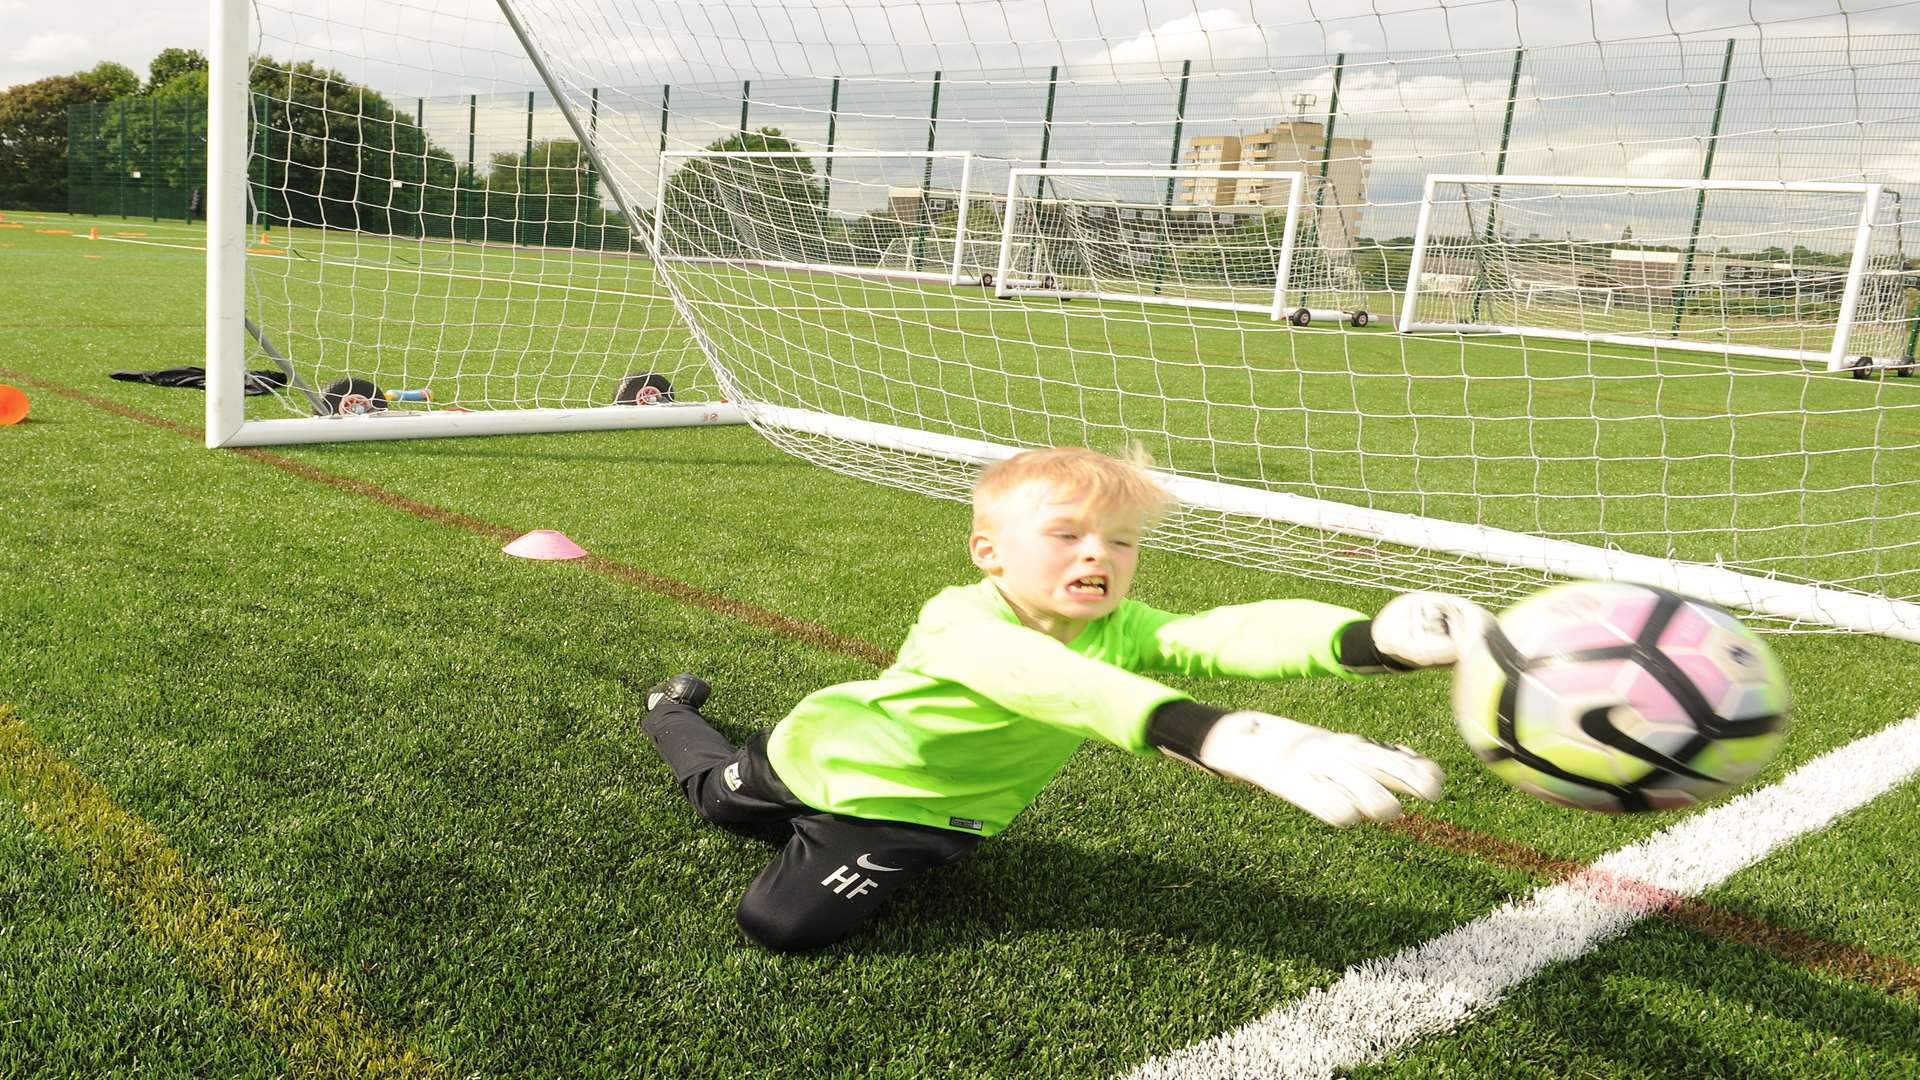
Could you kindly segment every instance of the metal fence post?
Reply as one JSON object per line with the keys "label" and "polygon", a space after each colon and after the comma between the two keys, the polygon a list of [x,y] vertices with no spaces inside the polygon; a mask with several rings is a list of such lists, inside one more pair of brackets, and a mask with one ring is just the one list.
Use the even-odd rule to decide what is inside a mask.
{"label": "metal fence post", "polygon": [[[1485,251],[1492,243],[1496,234],[1498,201],[1501,188],[1496,184],[1491,190],[1488,212],[1481,245],[1475,251],[1476,270],[1470,321],[1477,321],[1483,297],[1483,284],[1485,280]],[[1516,47],[1510,78],[1501,138],[1494,170],[1495,175],[1504,175],[1517,99],[1517,91],[1525,49]]]}
{"label": "metal fence post", "polygon": [[[1697,250],[1707,192],[1703,187],[1698,193],[1681,273],[1674,295],[1674,312],[1670,335],[1677,336],[1682,324],[1686,303],[1686,292]],[[1728,89],[1736,39],[1729,38],[1726,44],[1717,95],[1705,152],[1701,180],[1710,179]]]}
{"label": "metal fence post", "polygon": [[[924,241],[932,236],[932,215],[928,204],[933,170],[933,159],[929,155],[924,166],[922,187],[919,202],[919,214],[922,233],[911,242],[911,254],[909,264],[912,269],[918,270],[920,262],[920,249]],[[926,146],[927,153],[931,155],[935,149],[937,124],[942,72],[935,71],[933,78]]]}

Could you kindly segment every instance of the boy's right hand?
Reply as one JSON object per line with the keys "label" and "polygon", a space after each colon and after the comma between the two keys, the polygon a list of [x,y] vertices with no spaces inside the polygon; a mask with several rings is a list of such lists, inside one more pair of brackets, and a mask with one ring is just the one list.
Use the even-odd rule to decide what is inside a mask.
{"label": "boy's right hand", "polygon": [[1222,716],[1207,733],[1198,752],[1199,763],[1213,772],[1257,786],[1331,825],[1345,828],[1363,819],[1386,822],[1399,816],[1402,808],[1393,790],[1430,800],[1439,798],[1443,773],[1435,763],[1404,746],[1391,746],[1351,734],[1337,733],[1275,715],[1242,710]]}

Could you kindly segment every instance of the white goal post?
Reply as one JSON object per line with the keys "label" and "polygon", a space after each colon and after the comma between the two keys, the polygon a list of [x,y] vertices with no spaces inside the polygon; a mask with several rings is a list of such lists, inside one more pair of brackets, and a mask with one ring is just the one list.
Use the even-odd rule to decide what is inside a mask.
{"label": "white goal post", "polygon": [[[1874,183],[1460,174],[1432,174],[1425,179],[1398,327],[1402,333],[1440,332],[1511,335],[1811,362],[1831,371],[1912,361],[1901,353],[1900,334],[1855,334],[1860,322],[1886,327],[1906,322],[1902,290],[1864,288],[1875,267],[1876,224],[1882,221],[1883,189]],[[1892,309],[1862,312],[1862,294],[1889,302]],[[1878,271],[1897,277],[1905,268],[1884,259]],[[1885,229],[1897,243],[1899,222]]]}

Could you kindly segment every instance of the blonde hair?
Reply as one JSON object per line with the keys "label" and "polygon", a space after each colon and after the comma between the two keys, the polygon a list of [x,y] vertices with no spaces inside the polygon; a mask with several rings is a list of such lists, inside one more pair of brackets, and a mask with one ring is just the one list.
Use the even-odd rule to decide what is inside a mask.
{"label": "blonde hair", "polygon": [[1092,450],[1066,447],[1026,451],[989,466],[977,480],[973,490],[974,529],[989,527],[993,522],[992,508],[1006,495],[1032,484],[1043,484],[1062,502],[1086,501],[1096,514],[1135,513],[1150,527],[1170,509],[1174,500],[1146,471],[1152,464],[1150,455],[1136,444],[1122,460]]}

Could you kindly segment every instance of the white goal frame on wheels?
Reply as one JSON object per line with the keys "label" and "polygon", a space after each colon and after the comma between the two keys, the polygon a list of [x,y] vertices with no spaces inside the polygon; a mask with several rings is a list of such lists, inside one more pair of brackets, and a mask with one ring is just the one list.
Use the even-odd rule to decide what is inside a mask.
{"label": "white goal frame on wheels", "polygon": [[[1064,299],[1082,299],[1168,305],[1199,309],[1264,313],[1273,321],[1290,316],[1293,310],[1287,306],[1289,281],[1307,184],[1306,174],[1300,171],[1246,172],[1231,170],[1046,167],[1011,169],[1003,217],[999,260],[994,276],[995,297],[1004,298],[1025,294]],[[1016,277],[1016,245],[1036,242],[1018,231],[1022,205],[1028,201],[1045,203],[1048,198],[1031,194],[1035,182],[1051,177],[1076,177],[1098,179],[1243,182],[1253,178],[1268,183],[1286,182],[1287,194],[1281,246],[1273,252],[1275,280],[1270,299],[1262,303],[1175,296],[1143,292],[1069,287],[1057,281]],[[1205,206],[1167,206],[1159,208],[1161,213],[1206,212]],[[1345,313],[1313,312],[1317,315],[1336,315]]]}
{"label": "white goal frame on wheels", "polygon": [[[386,401],[353,415],[328,415],[326,394],[301,378],[302,357],[282,355],[270,329],[248,318],[250,139],[254,120],[250,100],[252,6],[245,0],[214,0],[210,16],[205,367],[208,375],[204,441],[211,448],[456,436],[695,426],[745,423],[740,406],[727,400],[685,401],[656,404],[594,404],[577,407],[528,407],[514,402],[500,408],[385,408]],[[250,342],[288,377],[284,400],[313,415],[250,419],[246,411],[247,359]],[[631,226],[639,222],[576,115],[562,106],[569,123]],[[528,45],[527,54],[549,87],[554,83],[537,51]],[[500,10],[526,46],[525,34],[510,8],[503,4]]]}
{"label": "white goal frame on wheels", "polygon": [[[980,275],[967,275],[964,254],[968,243],[967,226],[971,202],[971,183],[974,155],[969,151],[883,151],[879,150],[791,151],[668,150],[661,153],[654,202],[652,249],[660,261],[730,263],[772,269],[849,274],[866,277],[906,279],[954,285],[980,284]],[[940,251],[945,272],[834,263],[771,259],[724,259],[678,253],[666,243],[665,226],[669,182],[674,162],[706,160],[825,161],[895,159],[926,162],[955,160],[961,164],[958,183],[956,233],[949,250]]]}
{"label": "white goal frame on wheels", "polygon": [[[1832,372],[1854,367],[1849,348],[1883,194],[1878,183],[1772,181],[1462,174],[1430,174],[1425,181],[1397,329],[1402,333],[1451,333],[1511,335],[1720,354],[1736,354],[1817,364]],[[1702,199],[1711,192],[1737,192],[1856,196],[1860,200],[1839,308],[1830,346],[1821,350],[1781,348],[1736,341],[1729,336],[1719,340],[1691,340],[1685,337],[1599,332],[1543,324],[1424,320],[1418,316],[1438,190],[1449,185],[1491,188],[1490,208],[1504,188],[1624,189],[1629,190],[1700,192]],[[1894,363],[1896,357],[1873,357],[1869,362]]]}

